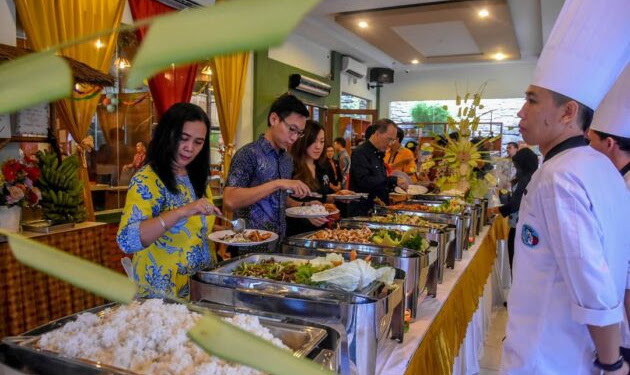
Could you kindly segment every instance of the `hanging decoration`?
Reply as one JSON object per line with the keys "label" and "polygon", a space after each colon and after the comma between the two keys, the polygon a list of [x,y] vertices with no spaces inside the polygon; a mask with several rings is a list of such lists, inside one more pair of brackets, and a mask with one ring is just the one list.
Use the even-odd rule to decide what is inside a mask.
{"label": "hanging decoration", "polygon": [[[456,95],[457,117],[449,116],[447,120],[448,132],[443,136],[436,136],[431,145],[422,147],[422,151],[429,151],[434,153],[434,157],[422,163],[422,169],[427,170],[433,168],[437,169],[436,178],[436,185],[442,190],[477,198],[482,197],[488,192],[488,185],[496,184],[492,175],[488,173],[483,173],[482,169],[486,163],[490,163],[489,157],[489,151],[485,150],[484,143],[492,142],[499,137],[481,138],[474,140],[470,136],[477,131],[480,121],[478,110],[485,108],[481,102],[481,97],[485,84],[475,93],[467,93],[463,96]],[[446,105],[443,109],[448,110]]]}

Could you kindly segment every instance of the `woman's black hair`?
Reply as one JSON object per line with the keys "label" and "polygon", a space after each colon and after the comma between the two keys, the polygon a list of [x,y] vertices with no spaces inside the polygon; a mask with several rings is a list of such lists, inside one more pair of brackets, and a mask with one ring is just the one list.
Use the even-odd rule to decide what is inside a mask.
{"label": "woman's black hair", "polygon": [[200,198],[205,195],[209,173],[209,144],[210,122],[208,116],[199,106],[188,103],[175,103],[162,116],[155,130],[147,151],[147,162],[153,169],[169,191],[174,194],[178,193],[176,180],[172,165],[175,160],[184,125],[187,122],[202,121],[206,127],[206,134],[203,146],[199,154],[185,167],[197,198]]}
{"label": "woman's black hair", "polygon": [[[294,169],[293,174],[293,178],[304,182],[312,191],[316,191],[320,189],[320,184],[315,177],[312,176],[311,173],[306,164],[307,150],[310,146],[316,142],[320,131],[324,131],[324,128],[318,122],[311,120],[307,120],[304,130],[304,136],[298,139],[292,146],[290,152],[293,159]],[[324,151],[319,159],[325,159]],[[320,160],[315,160],[316,165]]]}
{"label": "woman's black hair", "polygon": [[512,161],[514,165],[517,172],[516,178],[519,179],[521,175],[531,175],[537,170],[538,166],[538,157],[531,149],[527,148],[519,149],[516,154],[512,157]]}

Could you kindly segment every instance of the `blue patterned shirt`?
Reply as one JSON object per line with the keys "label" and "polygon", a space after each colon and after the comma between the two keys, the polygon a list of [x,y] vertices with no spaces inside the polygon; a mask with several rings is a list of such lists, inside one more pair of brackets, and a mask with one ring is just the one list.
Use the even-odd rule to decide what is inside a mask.
{"label": "blue patterned shirt", "polygon": [[[242,187],[246,188],[258,186],[270,181],[278,179],[291,179],[293,168],[292,157],[284,150],[276,151],[262,134],[257,140],[246,145],[237,151],[232,159],[226,185],[230,187]],[[285,209],[287,194],[284,190],[278,190],[250,206],[234,211],[235,217],[246,219],[247,227],[277,232],[281,239],[286,233]]]}

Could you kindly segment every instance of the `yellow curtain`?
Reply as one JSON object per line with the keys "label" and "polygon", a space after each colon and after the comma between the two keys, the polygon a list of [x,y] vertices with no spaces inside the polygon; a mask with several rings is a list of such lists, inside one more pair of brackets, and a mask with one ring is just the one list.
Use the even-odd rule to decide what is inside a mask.
{"label": "yellow curtain", "polygon": [[[126,0],[15,0],[16,8],[27,37],[35,50],[41,50],[60,43],[77,39],[83,36],[119,27]],[[97,95],[90,99],[76,100],[72,98],[63,100],[57,103],[58,113],[74,140],[80,145],[86,137],[100,97]],[[109,70],[116,47],[117,33],[112,33],[98,39],[61,49],[61,54],[84,63],[95,69],[105,72]],[[85,186],[84,191],[85,205],[89,220],[94,220],[94,214],[89,185],[89,181],[83,148],[79,148],[80,156],[83,161],[80,171],[80,176]]]}
{"label": "yellow curtain", "polygon": [[224,177],[226,177],[234,150],[234,141],[241,108],[247,73],[249,58],[249,52],[216,57],[211,60],[212,76],[212,83],[218,111],[221,133],[226,148],[225,152],[223,170]]}

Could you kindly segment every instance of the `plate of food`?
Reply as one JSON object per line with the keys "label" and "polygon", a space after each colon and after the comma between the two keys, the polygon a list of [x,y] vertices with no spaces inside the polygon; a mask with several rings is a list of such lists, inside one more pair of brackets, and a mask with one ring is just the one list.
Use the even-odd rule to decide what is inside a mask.
{"label": "plate of food", "polygon": [[367,197],[368,194],[364,193],[359,193],[348,190],[343,189],[338,191],[335,194],[331,194],[328,196],[332,197],[337,200],[353,200],[358,199],[362,197]]}
{"label": "plate of food", "polygon": [[252,246],[274,241],[278,239],[278,234],[269,231],[250,229],[251,230],[246,230],[241,233],[236,233],[231,230],[226,230],[214,232],[209,235],[208,239],[214,242],[235,246]]}
{"label": "plate of food", "polygon": [[337,214],[340,212],[334,205],[330,204],[325,204],[323,205],[318,204],[314,205],[293,207],[287,208],[285,212],[288,217],[299,218],[315,218],[324,217]]}
{"label": "plate of food", "polygon": [[400,187],[398,186],[394,189],[394,193],[402,195],[417,195],[424,194],[428,192],[428,190],[426,187],[419,185],[409,185],[406,191]]}

